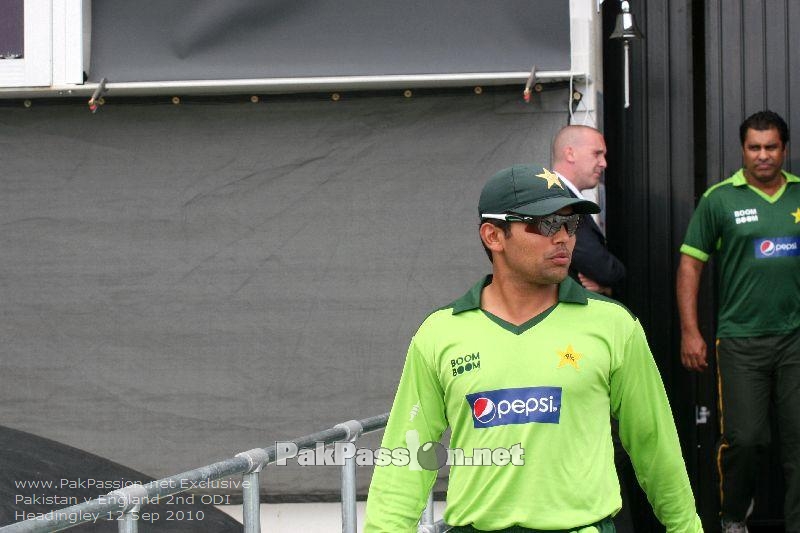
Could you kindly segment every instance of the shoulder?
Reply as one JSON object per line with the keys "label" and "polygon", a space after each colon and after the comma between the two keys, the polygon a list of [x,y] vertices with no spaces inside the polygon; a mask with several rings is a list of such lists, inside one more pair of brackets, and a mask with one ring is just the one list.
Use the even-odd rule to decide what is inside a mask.
{"label": "shoulder", "polygon": [[414,337],[418,341],[433,338],[440,337],[445,333],[450,334],[457,333],[464,328],[468,328],[469,317],[473,315],[477,308],[473,308],[468,302],[465,306],[465,298],[469,298],[469,293],[463,297],[433,311],[428,314],[420,325]]}
{"label": "shoulder", "polygon": [[800,178],[796,175],[785,170],[782,170],[782,172],[787,179],[787,181],[800,183]]}
{"label": "shoulder", "polygon": [[440,354],[444,348],[471,336],[476,328],[476,313],[483,313],[479,310],[471,310],[460,312],[455,312],[453,307],[448,306],[434,311],[427,315],[411,338],[411,347],[422,357],[427,360],[432,368],[437,367]]}
{"label": "shoulder", "polygon": [[559,306],[558,317],[562,325],[575,335],[588,335],[596,339],[603,339],[612,354],[624,349],[625,344],[642,328],[638,318],[625,306],[616,300],[593,292],[580,287],[585,297],[583,304],[576,301],[562,301]]}
{"label": "shoulder", "polygon": [[599,227],[594,220],[592,216],[587,214],[588,215],[581,215],[581,222],[578,228],[578,232],[583,235],[590,234],[588,233],[597,234],[602,237],[602,233]]}
{"label": "shoulder", "polygon": [[587,305],[594,309],[603,313],[608,313],[611,318],[628,322],[637,322],[638,318],[624,305],[618,301],[606,296],[584,289],[587,293]]}
{"label": "shoulder", "polygon": [[786,179],[787,187],[797,188],[800,187],[800,177],[797,176],[784,170],[782,172]]}
{"label": "shoulder", "polygon": [[735,190],[735,187],[744,185],[746,182],[741,169],[730,177],[708,188],[703,195],[703,199],[709,199],[713,197],[718,197],[729,193]]}
{"label": "shoulder", "polygon": [[621,303],[614,299],[589,290],[584,287],[573,279],[568,277],[560,284],[559,291],[559,302],[574,305],[575,311],[582,312],[589,312],[597,315],[599,319],[603,319],[603,315],[607,314],[609,319],[619,319],[636,321],[637,319],[635,315]]}
{"label": "shoulder", "polygon": [[455,305],[452,303],[430,312],[422,322],[419,329],[435,329],[445,327],[454,322],[455,322],[460,313],[458,314],[454,312]]}

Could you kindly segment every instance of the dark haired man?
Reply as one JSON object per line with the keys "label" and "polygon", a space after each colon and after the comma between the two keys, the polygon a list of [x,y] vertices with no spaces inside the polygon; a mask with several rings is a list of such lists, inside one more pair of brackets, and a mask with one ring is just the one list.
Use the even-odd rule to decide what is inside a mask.
{"label": "dark haired man", "polygon": [[486,277],[455,302],[430,314],[412,339],[381,448],[401,452],[396,457],[417,457],[413,464],[395,462],[375,468],[368,498],[365,533],[413,533],[441,463],[422,459],[427,445],[438,442],[447,426],[451,426],[450,471],[445,518],[454,533],[489,531],[532,533],[543,531],[613,533],[612,517],[622,506],[614,464],[609,414],[619,419],[620,434],[657,516],[670,533],[702,531],[664,388],[638,319],[617,302],[583,288],[567,276],[581,214],[598,213],[599,207],[590,201],[572,197],[556,174],[542,167],[519,165],[500,171],[485,184],[479,200],[479,235],[492,260],[492,275]]}
{"label": "dark haired man", "polygon": [[702,269],[711,254],[716,252],[719,263],[719,314],[716,334],[721,436],[718,452],[722,526],[725,533],[747,532],[745,521],[753,497],[758,470],[758,458],[769,442],[768,410],[773,400],[777,411],[783,464],[787,488],[784,508],[787,532],[800,533],[800,293],[800,178],[782,170],[789,134],[785,121],[773,111],[762,111],[749,116],[740,127],[743,167],[729,178],[713,186],[703,195],[691,220],[681,250],[682,254],[677,277],[677,295],[681,320],[681,356],[683,365],[689,370],[702,371],[707,368],[706,345],[699,330],[697,318],[697,295]]}

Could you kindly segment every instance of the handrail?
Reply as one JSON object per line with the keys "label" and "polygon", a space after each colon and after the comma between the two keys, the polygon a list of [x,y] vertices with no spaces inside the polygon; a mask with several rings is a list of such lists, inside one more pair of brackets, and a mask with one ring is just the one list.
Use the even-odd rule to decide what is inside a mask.
{"label": "handrail", "polygon": [[[152,481],[144,485],[133,484],[86,502],[41,514],[35,517],[0,528],[0,533],[33,533],[62,531],[90,521],[99,514],[120,513],[119,528],[120,533],[136,533],[138,516],[141,506],[150,503],[157,503],[160,499],[189,490],[199,484],[242,473],[248,483],[243,483],[243,510],[244,532],[249,533],[260,533],[259,490],[259,474],[262,468],[278,459],[277,445],[242,452],[231,458],[178,474]],[[383,429],[387,423],[390,414],[386,413],[357,421],[352,420],[322,431],[301,437],[287,442],[295,444],[298,450],[312,449],[320,443],[327,445],[342,441],[353,442],[361,435]],[[343,532],[356,533],[355,509],[355,489],[354,462],[349,458],[343,467],[342,500]],[[433,514],[430,510],[425,515],[419,531],[439,532],[448,530],[443,521],[433,522]]]}

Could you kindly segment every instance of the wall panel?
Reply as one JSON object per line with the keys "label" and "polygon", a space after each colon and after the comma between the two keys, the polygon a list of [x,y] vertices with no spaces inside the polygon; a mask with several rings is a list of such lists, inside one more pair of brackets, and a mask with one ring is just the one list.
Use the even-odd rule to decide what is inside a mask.
{"label": "wall panel", "polygon": [[[0,294],[4,319],[0,327],[0,401],[3,424],[91,452],[157,477],[204,465],[241,451],[325,429],[339,422],[388,412],[411,336],[428,313],[458,298],[490,267],[477,236],[477,198],[487,177],[516,162],[548,163],[550,138],[568,120],[566,88],[545,91],[526,106],[517,87],[512,91],[464,91],[405,98],[400,94],[346,95],[336,103],[327,98],[275,98],[258,103],[209,100],[185,101],[179,106],[163,102],[109,100],[97,114],[89,113],[83,100],[0,108],[0,225]],[[293,469],[278,467],[267,476],[266,490],[280,494],[333,494],[339,489],[337,468]],[[359,469],[363,487],[370,470]]]}

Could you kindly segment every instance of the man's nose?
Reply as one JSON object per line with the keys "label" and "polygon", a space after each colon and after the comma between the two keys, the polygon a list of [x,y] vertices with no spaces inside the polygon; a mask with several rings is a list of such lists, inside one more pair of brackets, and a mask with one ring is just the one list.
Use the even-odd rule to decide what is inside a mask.
{"label": "man's nose", "polygon": [[568,241],[569,237],[566,226],[566,222],[559,227],[558,231],[554,234],[552,238],[554,242],[564,242]]}

